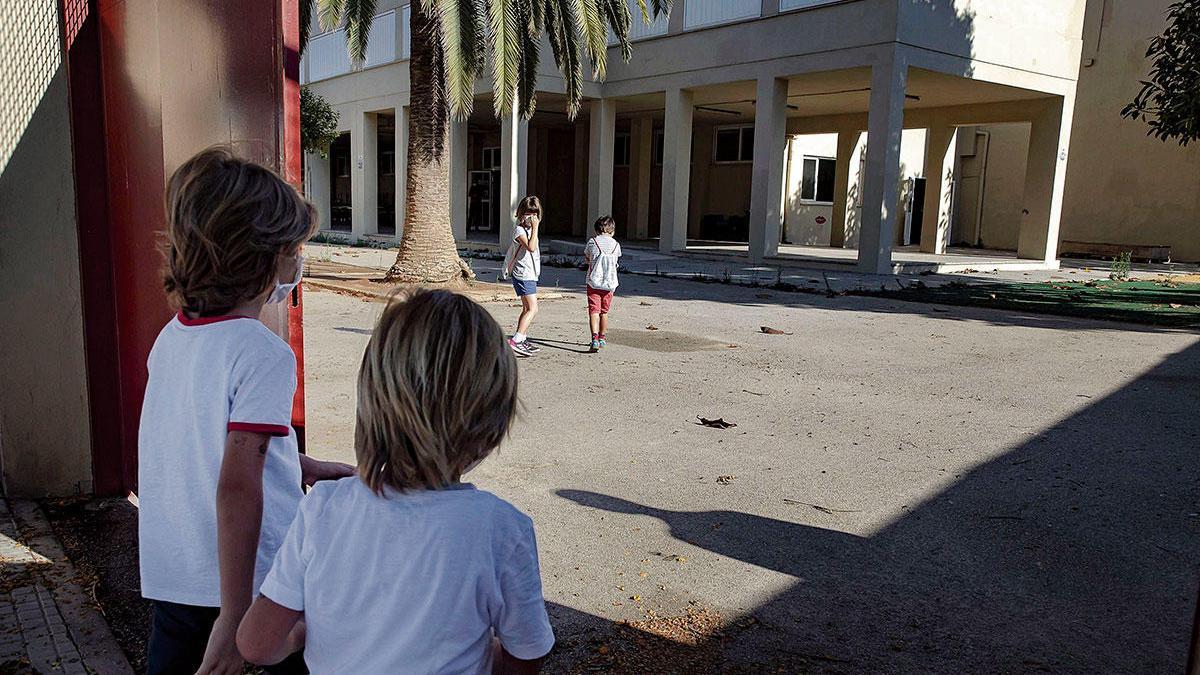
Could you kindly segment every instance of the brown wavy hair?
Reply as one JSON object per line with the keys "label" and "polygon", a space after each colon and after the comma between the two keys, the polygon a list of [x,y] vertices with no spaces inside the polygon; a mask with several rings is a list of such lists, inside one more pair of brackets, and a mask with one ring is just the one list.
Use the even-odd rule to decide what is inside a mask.
{"label": "brown wavy hair", "polygon": [[294,250],[316,232],[317,220],[314,209],[294,188],[267,167],[238,157],[226,146],[213,146],[192,157],[176,170],[167,185],[164,287],[173,307],[194,316],[222,315],[263,293],[276,282],[278,256]]}
{"label": "brown wavy hair", "polygon": [[444,290],[412,290],[397,297],[384,309],[363,356],[358,378],[355,447],[360,479],[374,492],[385,495],[386,490],[437,489],[458,482],[463,472],[492,452],[507,435],[517,407],[518,367],[498,324],[484,308],[462,295]]}
{"label": "brown wavy hair", "polygon": [[539,219],[543,218],[543,209],[539,198],[534,195],[529,195],[521,200],[516,211],[516,218],[518,221],[524,216],[531,213],[536,215]]}

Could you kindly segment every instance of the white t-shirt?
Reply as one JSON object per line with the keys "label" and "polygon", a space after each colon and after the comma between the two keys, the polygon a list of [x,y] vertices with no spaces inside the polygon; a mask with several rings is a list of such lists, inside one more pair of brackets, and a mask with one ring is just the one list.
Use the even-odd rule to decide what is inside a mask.
{"label": "white t-shirt", "polygon": [[602,234],[594,237],[588,241],[585,250],[585,256],[589,263],[587,278],[587,285],[596,290],[609,291],[615,290],[618,285],[617,273],[618,269],[618,260],[621,255],[621,246],[612,236]]}
{"label": "white t-shirt", "polygon": [[262,594],[284,607],[303,612],[306,625],[305,660],[312,673],[491,673],[493,635],[515,658],[534,659],[547,655],[555,641],[543,599],[533,522],[510,504],[467,483],[440,490],[419,490],[378,496],[356,477],[319,483],[305,497],[262,589]]}
{"label": "white t-shirt", "polygon": [[296,362],[291,348],[257,319],[240,317],[186,318],[178,315],[161,330],[148,359],[149,376],[139,426],[138,486],[141,590],[145,598],[198,606],[220,607],[219,568],[217,541],[216,493],[227,433],[232,430],[256,431],[271,434],[263,475],[263,511],[254,578],[255,592],[266,574],[303,495],[297,442],[290,426],[293,396],[296,386]]}
{"label": "white t-shirt", "polygon": [[518,223],[513,230],[512,242],[515,247],[514,260],[512,275],[513,279],[528,281],[537,281],[540,276],[540,246],[535,251],[531,252],[521,245],[516,244],[518,237],[525,236],[528,242],[533,230]]}

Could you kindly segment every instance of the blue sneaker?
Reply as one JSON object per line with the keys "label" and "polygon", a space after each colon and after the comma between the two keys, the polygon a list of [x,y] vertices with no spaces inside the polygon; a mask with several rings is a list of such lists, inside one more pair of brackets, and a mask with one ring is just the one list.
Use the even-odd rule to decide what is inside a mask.
{"label": "blue sneaker", "polygon": [[595,353],[600,349],[602,345],[601,341],[597,339],[592,339],[590,346],[591,352]]}
{"label": "blue sneaker", "polygon": [[604,348],[606,345],[606,340],[605,338],[602,334],[597,340],[599,344],[599,348]]}

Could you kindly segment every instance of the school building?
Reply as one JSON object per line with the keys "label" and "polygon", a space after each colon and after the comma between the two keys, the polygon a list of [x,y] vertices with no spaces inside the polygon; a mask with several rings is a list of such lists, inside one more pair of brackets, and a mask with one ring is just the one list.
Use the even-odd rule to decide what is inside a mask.
{"label": "school building", "polygon": [[[1063,244],[1095,251],[1097,244],[1169,247],[1175,260],[1200,260],[1200,240],[1191,231],[1200,209],[1200,151],[1146,138],[1145,126],[1118,116],[1148,69],[1144,54],[1147,39],[1163,30],[1168,0],[1122,3],[1111,0],[675,0],[672,13],[645,27],[634,7],[634,57],[627,65],[610,49],[607,80],[587,83],[585,109],[574,122],[564,115],[562,80],[546,53],[538,88],[538,111],[531,120],[494,118],[488,82],[478,82],[475,114],[451,128],[452,225],[460,242],[506,241],[514,203],[527,192],[540,195],[548,209],[545,230],[551,238],[579,238],[597,215],[611,212],[619,222],[618,235],[669,251],[744,252],[753,259],[840,262],[871,273],[921,268],[1053,268]],[[381,0],[366,62],[356,71],[347,58],[343,31],[315,34],[301,63],[301,79],[340,112],[343,131],[326,158],[306,156],[306,189],[321,211],[325,229],[349,238],[397,239],[403,229],[403,172],[407,126],[409,5],[401,0]]]}

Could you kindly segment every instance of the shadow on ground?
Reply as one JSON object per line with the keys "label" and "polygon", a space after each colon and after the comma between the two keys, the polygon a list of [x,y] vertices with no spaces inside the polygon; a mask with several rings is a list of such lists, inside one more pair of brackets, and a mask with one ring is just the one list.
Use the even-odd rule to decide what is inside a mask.
{"label": "shadow on ground", "polygon": [[[804,669],[819,672],[934,673],[997,672],[1147,673],[1183,671],[1197,586],[1200,518],[1200,345],[1171,356],[1139,378],[1003,456],[979,466],[935,498],[907,509],[902,517],[869,538],[739,512],[723,511],[674,511],[581,490],[559,490],[557,495],[582,506],[611,513],[657,517],[675,538],[737,560],[790,575],[797,580],[789,590],[753,611],[754,630],[718,630],[695,646],[654,646],[666,659],[641,672],[736,672],[802,663]],[[619,653],[630,627],[577,617],[560,609],[566,646],[555,667],[568,670],[597,657],[597,645],[608,645],[608,654]],[[707,668],[692,668],[686,654],[706,652]]]}

